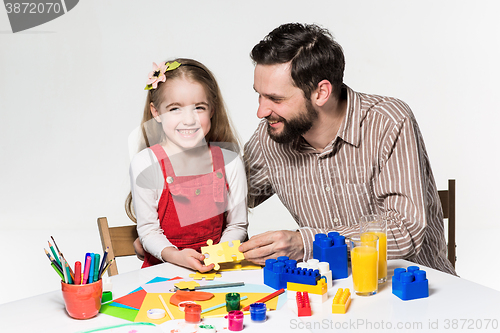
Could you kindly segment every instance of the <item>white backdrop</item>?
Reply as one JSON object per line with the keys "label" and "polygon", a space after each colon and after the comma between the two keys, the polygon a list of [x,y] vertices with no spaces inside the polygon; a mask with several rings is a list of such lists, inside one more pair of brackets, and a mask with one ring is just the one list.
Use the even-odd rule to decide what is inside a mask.
{"label": "white backdrop", "polygon": [[[253,66],[248,55],[252,47],[272,29],[285,22],[317,23],[329,29],[344,49],[346,58],[345,82],[355,90],[401,98],[411,106],[423,133],[438,186],[445,189],[448,177],[457,179],[457,271],[462,277],[497,289],[498,260],[495,251],[500,228],[494,217],[499,198],[498,149],[494,148],[500,137],[496,120],[500,49],[498,42],[500,27],[497,15],[500,6],[497,1],[407,1],[387,0],[343,1],[321,0],[310,2],[296,0],[278,1],[163,1],[85,0],[61,18],[24,32],[12,34],[5,9],[0,9],[0,228],[2,248],[0,282],[0,303],[58,289],[58,280],[42,250],[52,234],[69,261],[81,260],[86,252],[101,252],[96,218],[106,215],[111,225],[130,224],[122,206],[128,191],[129,135],[139,124],[146,94],[143,88],[152,63],[175,57],[191,57],[203,62],[215,73],[234,122],[243,142],[247,141],[257,125],[257,96],[253,89]],[[295,224],[278,199],[273,198],[256,209],[250,218],[251,234],[267,228],[294,228]],[[120,271],[139,267],[134,258],[119,265]]]}

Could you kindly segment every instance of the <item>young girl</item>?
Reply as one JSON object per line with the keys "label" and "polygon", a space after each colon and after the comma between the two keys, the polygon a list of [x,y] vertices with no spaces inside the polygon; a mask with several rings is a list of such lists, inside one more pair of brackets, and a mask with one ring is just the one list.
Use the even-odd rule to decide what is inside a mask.
{"label": "young girl", "polygon": [[214,265],[204,266],[200,248],[207,245],[207,240],[212,239],[214,244],[232,240],[245,240],[247,233],[247,214],[246,201],[247,183],[243,164],[239,155],[235,152],[219,146],[231,147],[237,151],[238,144],[230,124],[218,85],[212,73],[202,63],[189,59],[178,59],[153,66],[145,88],[148,92],[141,128],[142,132],[142,149],[132,160],[130,168],[132,200],[127,200],[127,214],[132,218],[136,217],[138,235],[145,251],[143,268],[166,261],[203,272],[211,270]]}

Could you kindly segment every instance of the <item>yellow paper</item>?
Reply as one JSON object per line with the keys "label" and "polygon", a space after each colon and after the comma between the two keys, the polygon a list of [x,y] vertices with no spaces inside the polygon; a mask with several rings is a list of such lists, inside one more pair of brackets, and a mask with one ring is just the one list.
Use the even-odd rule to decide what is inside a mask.
{"label": "yellow paper", "polygon": [[[161,319],[154,320],[147,317],[147,311],[151,309],[164,309],[164,308],[158,296],[158,293],[148,293],[145,298],[139,311],[135,319],[135,322],[148,322],[156,324],[161,324],[170,319],[167,316]],[[225,302],[225,297],[226,293],[214,293],[214,297],[212,299],[204,301],[196,301],[195,303],[200,304],[203,310]],[[240,302],[241,308],[251,304],[270,294],[268,293],[240,293],[241,297],[246,296],[249,298]],[[175,319],[184,319],[184,313],[177,308],[179,307],[170,304],[169,300],[173,293],[161,293],[168,307]],[[228,314],[227,313],[225,306],[224,307],[205,313],[207,316]],[[278,301],[278,296],[265,303],[269,311],[271,309],[276,310]]]}
{"label": "yellow paper", "polygon": [[259,265],[254,264],[246,260],[244,260],[240,262],[233,262],[221,263],[218,272],[228,271],[249,270],[254,270],[263,268]]}

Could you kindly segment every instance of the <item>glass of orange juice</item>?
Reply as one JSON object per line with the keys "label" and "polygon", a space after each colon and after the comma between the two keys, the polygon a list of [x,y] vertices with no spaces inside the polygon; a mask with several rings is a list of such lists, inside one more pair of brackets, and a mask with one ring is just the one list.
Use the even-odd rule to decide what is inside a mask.
{"label": "glass of orange juice", "polygon": [[378,290],[378,250],[379,240],[377,235],[365,233],[367,234],[357,234],[350,237],[351,252],[351,260],[353,284],[353,288],[356,294],[360,296],[368,296],[376,294]]}
{"label": "glass of orange juice", "polygon": [[387,220],[384,215],[376,214],[372,214],[360,217],[360,230],[362,234],[368,233],[376,235],[379,239],[379,253],[378,282],[382,283],[386,282],[387,278]]}

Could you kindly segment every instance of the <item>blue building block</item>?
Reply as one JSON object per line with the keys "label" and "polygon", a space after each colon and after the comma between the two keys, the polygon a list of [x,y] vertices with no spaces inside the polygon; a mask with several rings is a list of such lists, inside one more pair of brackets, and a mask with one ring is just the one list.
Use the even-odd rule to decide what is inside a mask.
{"label": "blue building block", "polygon": [[282,276],[282,280],[289,282],[304,284],[311,285],[316,285],[319,280],[320,280],[321,276],[319,273],[319,270],[316,270],[304,268],[300,268],[294,267],[296,268],[286,268]]}
{"label": "blue building block", "polygon": [[284,256],[277,259],[267,259],[264,269],[264,284],[265,284],[275,289],[287,288],[287,282],[291,282],[312,285],[316,285],[320,278],[319,270],[315,270],[303,268],[297,268],[297,260],[289,260],[289,257]]}
{"label": "blue building block", "polygon": [[410,266],[406,269],[402,268],[397,268],[394,270],[394,274],[392,278],[392,293],[398,297],[403,300],[410,300],[414,299],[425,298],[429,296],[428,280],[427,280],[425,271],[421,270],[416,266]]}
{"label": "blue building block", "polygon": [[328,262],[330,266],[330,270],[332,271],[332,280],[339,279],[348,278],[348,267],[347,246],[345,243],[345,237],[340,235],[338,232],[331,232],[327,234],[316,234],[313,244],[313,258],[317,259],[321,262]]}
{"label": "blue building block", "polygon": [[265,284],[275,289],[279,289],[286,288],[286,282],[281,282],[281,276],[285,269],[285,264],[283,261],[279,261],[275,259],[266,259],[265,266],[263,270],[264,274],[264,284]]}

